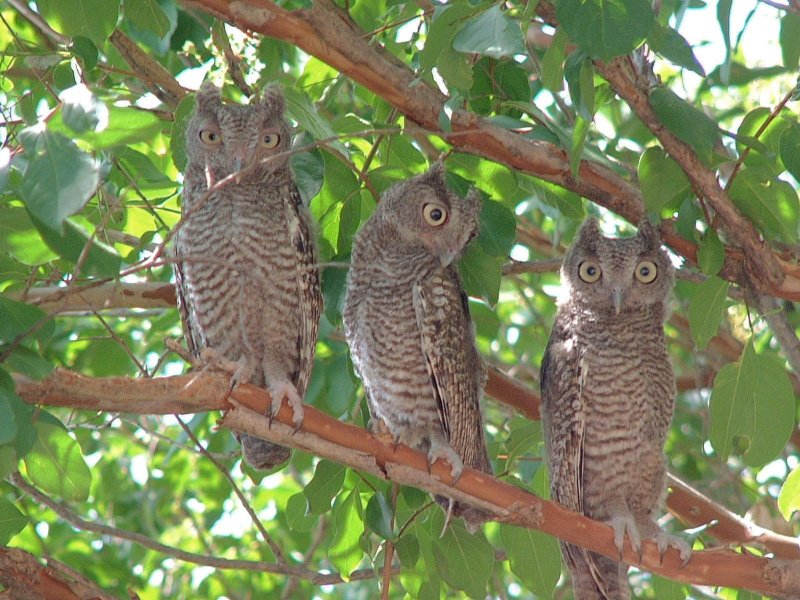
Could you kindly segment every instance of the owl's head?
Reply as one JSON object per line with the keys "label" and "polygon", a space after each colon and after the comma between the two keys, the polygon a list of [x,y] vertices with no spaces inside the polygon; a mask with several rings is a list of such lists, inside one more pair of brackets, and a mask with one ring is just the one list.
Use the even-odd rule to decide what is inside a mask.
{"label": "owl's head", "polygon": [[244,177],[252,173],[261,176],[285,167],[289,160],[287,153],[290,147],[290,127],[284,116],[285,108],[284,94],[276,84],[266,87],[258,101],[250,105],[223,104],[220,89],[206,81],[197,93],[195,111],[187,126],[186,137],[186,148],[190,163],[204,165],[211,182],[218,181],[227,176],[250,167]]}
{"label": "owl's head", "polygon": [[640,311],[654,305],[666,303],[674,281],[674,268],[666,252],[662,249],[659,234],[650,222],[645,219],[641,222],[637,236],[626,238],[608,238],[603,236],[595,219],[590,217],[580,227],[573,242],[564,259],[561,271],[563,290],[562,302],[571,302],[585,309],[600,313],[620,314],[630,311]]}
{"label": "owl's head", "polygon": [[427,172],[397,184],[386,191],[376,210],[387,225],[393,230],[404,244],[421,244],[446,267],[462,254],[468,244],[479,231],[481,204],[479,191],[471,189],[466,198],[462,198],[447,186],[445,178],[445,168],[443,162],[436,162]]}

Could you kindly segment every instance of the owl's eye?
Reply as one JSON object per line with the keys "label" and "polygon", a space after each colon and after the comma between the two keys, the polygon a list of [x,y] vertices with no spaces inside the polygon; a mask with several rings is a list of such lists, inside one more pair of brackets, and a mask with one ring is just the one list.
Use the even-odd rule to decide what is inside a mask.
{"label": "owl's eye", "polygon": [[276,133],[266,133],[262,138],[261,145],[265,148],[270,149],[275,148],[279,144],[280,140],[280,135]]}
{"label": "owl's eye", "polygon": [[218,145],[222,140],[220,134],[213,130],[208,129],[200,130],[199,137],[202,142],[208,145]]}
{"label": "owl's eye", "polygon": [[656,265],[651,261],[646,260],[639,263],[636,268],[635,273],[636,278],[641,282],[647,284],[652,282],[656,279],[658,270]]}
{"label": "owl's eye", "polygon": [[427,223],[432,226],[437,227],[443,225],[447,218],[447,209],[441,205],[432,203],[430,204],[426,204],[423,208],[423,215]]}
{"label": "owl's eye", "polygon": [[600,279],[602,271],[598,263],[594,261],[589,260],[581,263],[579,267],[579,276],[584,282],[593,283]]}

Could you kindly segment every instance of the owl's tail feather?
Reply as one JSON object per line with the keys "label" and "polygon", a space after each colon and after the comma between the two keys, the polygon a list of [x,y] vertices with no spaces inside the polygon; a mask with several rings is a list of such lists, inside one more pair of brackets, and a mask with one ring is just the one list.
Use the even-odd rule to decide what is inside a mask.
{"label": "owl's tail feather", "polygon": [[562,554],[569,569],[572,580],[575,600],[630,600],[630,594],[627,575],[628,567],[624,564],[604,556],[569,544],[561,543]]}
{"label": "owl's tail feather", "polygon": [[259,470],[269,470],[287,461],[291,455],[291,449],[244,433],[241,433],[237,436],[241,442],[244,460],[253,468]]}

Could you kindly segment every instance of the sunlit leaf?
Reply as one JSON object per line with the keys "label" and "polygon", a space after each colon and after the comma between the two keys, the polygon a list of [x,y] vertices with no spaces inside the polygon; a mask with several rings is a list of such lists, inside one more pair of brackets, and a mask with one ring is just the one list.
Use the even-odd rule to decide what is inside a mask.
{"label": "sunlit leaf", "polygon": [[727,298],[727,293],[730,283],[720,278],[715,276],[709,278],[697,287],[689,305],[688,316],[692,337],[698,350],[702,350],[716,333],[720,322]]}
{"label": "sunlit leaf", "polygon": [[766,233],[788,243],[795,243],[798,238],[798,224],[800,220],[800,204],[796,190],[787,182],[777,179],[767,168],[745,168],[741,170],[731,186],[729,194],[739,208],[757,225]]}
{"label": "sunlit leaf", "polygon": [[435,550],[438,555],[437,565],[443,580],[456,589],[464,590],[472,598],[485,598],[487,585],[494,563],[494,554],[492,548],[480,530],[473,534],[468,533],[462,521],[454,520],[439,542]]}
{"label": "sunlit leaf", "polygon": [[657,146],[653,146],[646,149],[639,160],[639,175],[643,197],[648,210],[659,214],[662,208],[678,197],[684,195],[690,190],[690,184],[683,170],[663,149]]}
{"label": "sunlit leaf", "polygon": [[511,571],[515,574],[528,590],[543,598],[551,597],[556,584],[560,576],[562,563],[561,556],[557,539],[540,531],[506,525],[500,525],[501,539],[509,559]]}
{"label": "sunlit leaf", "polygon": [[36,427],[39,435],[32,451],[23,458],[28,476],[34,484],[46,492],[68,501],[83,501],[88,498],[92,477],[91,472],[83,458],[79,444],[61,427],[39,422]]}
{"label": "sunlit leaf", "polygon": [[794,468],[785,480],[778,496],[778,507],[785,519],[789,521],[795,511],[800,510],[800,466]]}
{"label": "sunlit leaf", "polygon": [[713,276],[718,274],[724,263],[725,257],[725,248],[715,231],[709,227],[703,235],[698,246],[698,264],[705,275]]}
{"label": "sunlit leaf", "polygon": [[119,11],[119,0],[38,0],[37,5],[39,12],[51,27],[68,36],[83,36],[89,38],[99,47],[103,44],[112,32],[116,24]]}
{"label": "sunlit leaf", "polygon": [[670,89],[665,87],[658,87],[650,93],[650,101],[654,112],[661,122],[665,126],[680,139],[691,146],[705,162],[710,162],[713,148],[718,136],[718,125],[705,114],[681,98]]}
{"label": "sunlit leaf", "polygon": [[308,502],[309,513],[317,515],[330,511],[331,502],[341,488],[346,472],[346,467],[327,460],[322,460],[317,465],[314,477],[304,488],[303,492]]}
{"label": "sunlit leaf", "polygon": [[29,518],[24,515],[6,499],[0,497],[0,545],[5,545],[29,523]]}
{"label": "sunlit leaf", "polygon": [[671,27],[662,25],[656,20],[647,39],[651,49],[666,58],[673,63],[696,73],[702,77],[705,76],[705,71],[695,57],[692,48],[683,36]]}
{"label": "sunlit leaf", "polygon": [[328,556],[331,562],[339,571],[342,577],[347,580],[351,572],[355,570],[361,560],[363,553],[358,543],[363,531],[363,524],[361,514],[361,502],[358,487],[344,496],[339,496],[334,503],[332,512],[333,528],[333,536],[328,551]]}
{"label": "sunlit leaf", "polygon": [[392,508],[383,492],[377,491],[368,502],[365,513],[366,523],[372,530],[383,538],[389,540],[394,540],[395,536],[392,527],[392,522],[394,515]]}

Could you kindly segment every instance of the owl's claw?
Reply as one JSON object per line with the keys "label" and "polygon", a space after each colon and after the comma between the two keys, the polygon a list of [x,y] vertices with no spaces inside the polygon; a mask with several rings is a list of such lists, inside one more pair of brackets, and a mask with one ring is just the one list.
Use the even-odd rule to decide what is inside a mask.
{"label": "owl's claw", "polygon": [[444,537],[450,525],[452,519],[455,506],[455,502],[452,498],[448,499],[448,504],[447,509],[445,515],[445,521],[440,535],[440,539]]}
{"label": "owl's claw", "polygon": [[682,561],[681,568],[685,567],[691,559],[692,553],[692,548],[685,540],[669,534],[662,530],[658,532],[655,540],[657,544],[660,556],[660,563],[663,563],[663,558],[668,548],[671,547],[679,551]]}
{"label": "owl's claw", "polygon": [[280,411],[285,396],[290,407],[293,411],[292,421],[295,426],[294,432],[296,433],[300,428],[302,424],[304,413],[303,404],[295,386],[287,380],[285,380],[269,386],[269,391],[272,398],[271,409],[269,416],[271,425],[274,415]]}
{"label": "owl's claw", "polygon": [[428,469],[429,475],[431,472],[431,466],[435,463],[437,459],[441,458],[445,460],[450,464],[451,470],[451,476],[454,480],[449,484],[452,486],[456,485],[463,471],[463,464],[462,460],[451,446],[446,443],[432,443],[427,455]]}
{"label": "owl's claw", "polygon": [[606,522],[611,526],[614,532],[614,542],[619,554],[621,560],[623,558],[623,554],[625,533],[627,532],[631,547],[638,555],[640,564],[641,564],[642,554],[641,536],[633,515],[629,515],[615,517]]}

